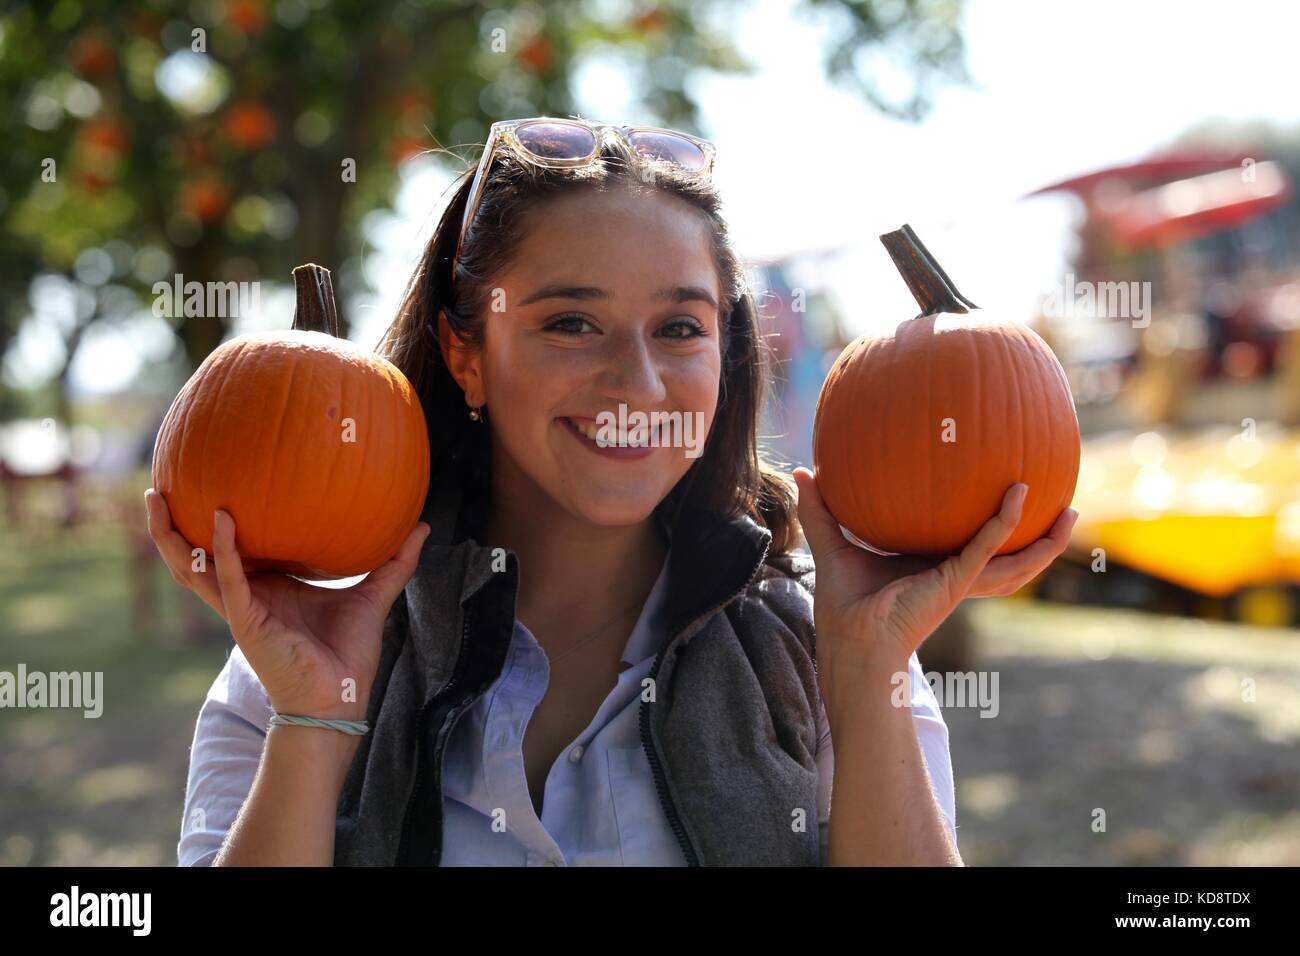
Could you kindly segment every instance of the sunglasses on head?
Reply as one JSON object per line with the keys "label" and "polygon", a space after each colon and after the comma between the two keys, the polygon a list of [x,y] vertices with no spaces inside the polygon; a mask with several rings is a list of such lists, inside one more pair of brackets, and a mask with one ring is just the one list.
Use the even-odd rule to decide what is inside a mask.
{"label": "sunglasses on head", "polygon": [[625,145],[643,157],[669,162],[686,171],[704,176],[712,173],[716,147],[708,141],[680,132],[661,128],[620,126],[569,119],[539,117],[497,122],[492,125],[477,168],[464,213],[452,266],[453,274],[460,250],[481,200],[487,172],[498,149],[507,148],[518,158],[544,168],[582,168],[595,161],[607,134],[618,136]]}

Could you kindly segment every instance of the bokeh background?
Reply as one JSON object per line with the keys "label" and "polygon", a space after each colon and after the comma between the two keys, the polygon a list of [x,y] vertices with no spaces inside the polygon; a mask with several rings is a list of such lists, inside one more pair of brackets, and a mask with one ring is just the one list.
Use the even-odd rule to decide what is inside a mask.
{"label": "bokeh background", "polygon": [[[291,323],[291,267],[313,261],[331,268],[347,335],[375,346],[458,174],[496,119],[547,114],[688,129],[713,140],[732,233],[749,265],[782,370],[765,429],[772,458],[808,464],[812,412],[825,369],[853,336],[889,328],[916,310],[876,237],[910,222],[968,297],[1043,334],[1069,372],[1085,441],[1072,551],[1014,598],[969,602],[921,650],[927,670],[998,675],[998,714],[947,701],[962,853],[969,864],[1300,864],[1300,206],[1300,120],[1293,47],[1300,16],[1288,3],[772,0],[768,2],[584,0],[564,4],[294,0],[144,0],[134,3],[60,1],[7,4],[0,30],[0,669],[103,671],[104,712],[0,708],[0,864],[174,864],[188,751],[198,706],[232,645],[221,619],[172,582],[145,531],[143,498],[158,421],[193,368],[224,338]],[[164,314],[153,285],[181,280],[256,282],[258,301],[234,316]]]}

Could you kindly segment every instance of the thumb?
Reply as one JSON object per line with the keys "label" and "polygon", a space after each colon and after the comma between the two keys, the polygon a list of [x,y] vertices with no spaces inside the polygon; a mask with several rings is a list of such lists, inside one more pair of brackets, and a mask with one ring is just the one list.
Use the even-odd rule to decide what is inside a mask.
{"label": "thumb", "polygon": [[827,557],[845,549],[855,548],[844,536],[837,522],[826,507],[819,492],[814,474],[806,468],[799,467],[792,472],[798,489],[798,518],[815,558]]}
{"label": "thumb", "polygon": [[428,524],[421,521],[416,524],[399,550],[391,559],[370,573],[364,581],[357,585],[358,590],[372,598],[386,613],[415,571],[422,548],[431,530]]}

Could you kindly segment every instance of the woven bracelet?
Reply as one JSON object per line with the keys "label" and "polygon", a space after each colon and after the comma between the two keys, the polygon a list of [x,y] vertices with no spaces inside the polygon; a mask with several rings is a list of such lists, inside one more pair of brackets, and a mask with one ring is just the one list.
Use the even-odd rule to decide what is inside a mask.
{"label": "woven bracelet", "polygon": [[271,724],[282,724],[317,727],[335,730],[352,735],[364,735],[370,730],[366,721],[355,721],[331,719],[321,719],[304,716],[273,714],[271,718]]}

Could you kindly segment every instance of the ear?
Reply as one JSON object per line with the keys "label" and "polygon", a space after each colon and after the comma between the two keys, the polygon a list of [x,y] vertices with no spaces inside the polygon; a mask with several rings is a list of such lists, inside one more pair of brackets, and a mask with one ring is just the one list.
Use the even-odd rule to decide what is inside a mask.
{"label": "ear", "polygon": [[480,350],[473,347],[462,339],[449,324],[443,310],[439,310],[437,322],[440,347],[449,370],[464,392],[467,403],[476,407],[485,404],[485,397],[482,379]]}

